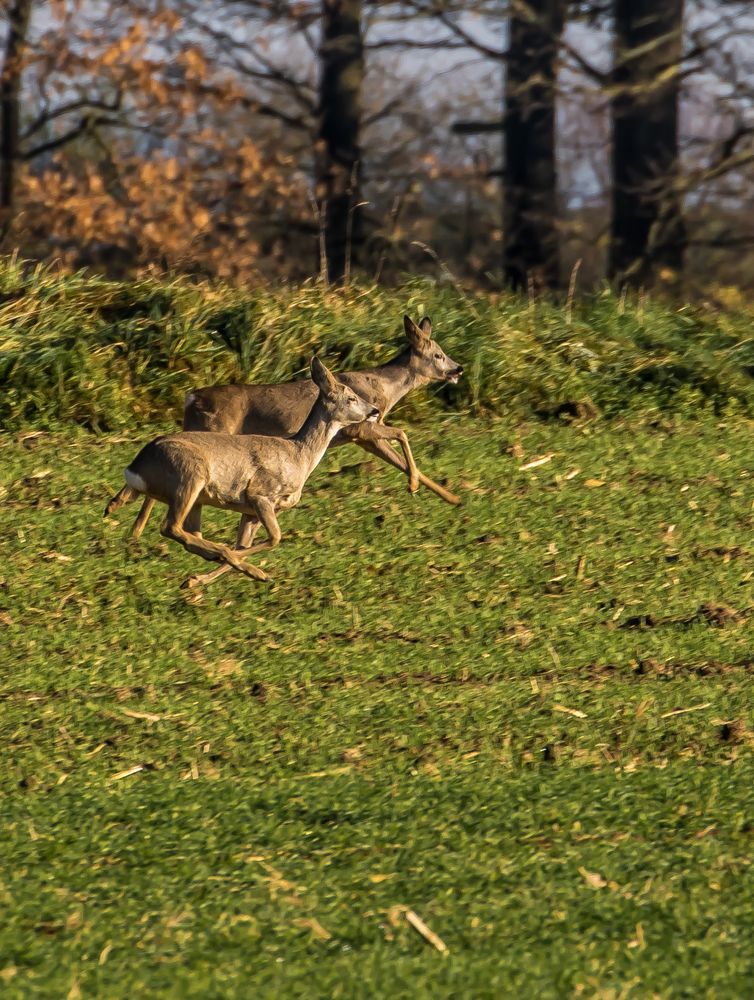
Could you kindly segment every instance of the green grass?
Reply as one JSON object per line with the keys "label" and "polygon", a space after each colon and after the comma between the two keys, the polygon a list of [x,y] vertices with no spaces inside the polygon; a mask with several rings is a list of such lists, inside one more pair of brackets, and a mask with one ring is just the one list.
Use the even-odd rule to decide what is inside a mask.
{"label": "green grass", "polygon": [[[262,563],[276,578],[271,588],[229,575],[201,595],[178,589],[199,561],[158,536],[155,517],[138,546],[125,541],[135,504],[104,522],[100,511],[146,432],[95,435],[65,425],[34,438],[9,432],[1,440],[0,634],[4,661],[1,683],[0,980],[3,997],[489,997],[743,997],[752,989],[754,770],[751,763],[754,590],[750,445],[754,425],[736,409],[685,399],[625,393],[626,417],[570,424],[451,411],[404,411],[419,465],[464,494],[461,509],[405,492],[400,476],[347,448],[325,458],[297,509],[282,516],[283,544]],[[442,957],[408,924],[403,907],[414,909],[448,946]],[[207,518],[209,537],[231,538],[234,520],[217,513]],[[598,372],[590,398],[610,398]],[[550,453],[550,461],[526,471],[522,465]]]}
{"label": "green grass", "polygon": [[[754,362],[750,307],[677,306],[597,294],[573,306],[472,294],[425,283],[327,293],[316,287],[242,291],[181,280],[116,283],[0,262],[0,641],[0,740],[0,992],[4,998],[423,997],[743,997],[751,991],[754,920],[753,509],[749,453],[754,427]],[[398,343],[402,312],[432,314],[439,342],[467,368],[462,386],[417,394],[395,416],[409,430],[419,465],[464,495],[458,510],[426,494],[411,498],[398,474],[347,448],[326,457],[296,509],[282,516],[283,545],[261,563],[275,577],[270,588],[230,574],[204,593],[180,590],[179,582],[205,565],[158,535],[156,516],[138,545],[126,540],[135,505],[103,522],[101,512],[141,442],[175,422],[184,392],[193,385],[233,379],[276,380],[302,371],[315,349],[336,368],[381,362]],[[449,948],[442,956],[408,922],[407,907],[418,913]],[[208,537],[231,539],[233,518],[208,512]]]}
{"label": "green grass", "polygon": [[[741,303],[727,312],[707,303],[677,307],[654,301],[618,298],[608,290],[585,298],[570,310],[547,300],[531,302],[518,296],[469,294],[429,282],[414,282],[395,290],[367,287],[327,292],[316,286],[239,290],[180,279],[165,281],[153,279],[119,283],[0,260],[0,427],[53,427],[63,421],[105,431],[133,427],[135,420],[161,422],[180,411],[185,392],[198,384],[237,380],[276,381],[304,371],[315,350],[337,368],[381,363],[401,340],[401,314],[431,312],[437,337],[448,352],[462,359],[467,373],[461,386],[433,392],[443,404],[473,412],[549,418],[595,408],[609,418],[633,411],[690,414],[703,409],[754,416],[754,340],[751,336],[753,310]],[[411,413],[428,413],[427,405],[414,400]]]}

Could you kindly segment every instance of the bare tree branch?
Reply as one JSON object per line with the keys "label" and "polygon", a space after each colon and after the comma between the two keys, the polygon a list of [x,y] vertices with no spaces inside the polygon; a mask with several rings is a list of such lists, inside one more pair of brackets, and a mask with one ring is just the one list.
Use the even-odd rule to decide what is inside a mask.
{"label": "bare tree branch", "polygon": [[91,98],[84,98],[73,100],[54,109],[45,110],[32,121],[22,134],[22,139],[27,140],[38,131],[51,122],[72,112],[85,109],[99,110],[109,112],[119,111],[121,100],[119,96],[112,102]]}

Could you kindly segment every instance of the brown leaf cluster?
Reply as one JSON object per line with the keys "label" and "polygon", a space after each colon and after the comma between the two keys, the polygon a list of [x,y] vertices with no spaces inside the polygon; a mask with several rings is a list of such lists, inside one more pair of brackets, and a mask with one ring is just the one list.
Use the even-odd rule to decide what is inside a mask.
{"label": "brown leaf cluster", "polygon": [[[310,274],[317,252],[306,182],[288,148],[274,140],[274,126],[259,122],[253,97],[228,70],[212,62],[187,31],[176,45],[170,43],[182,24],[174,12],[135,3],[128,18],[117,5],[100,5],[102,16],[62,4],[50,10],[48,29],[27,46],[23,71],[25,88],[45,95],[39,116],[27,128],[17,175],[13,210],[4,242],[32,259],[56,258],[69,268],[88,267],[122,277],[146,268],[202,274],[239,282],[284,271],[293,244],[301,260],[301,227],[308,228],[311,247],[306,271]],[[41,147],[51,147],[39,155],[30,154]]]}

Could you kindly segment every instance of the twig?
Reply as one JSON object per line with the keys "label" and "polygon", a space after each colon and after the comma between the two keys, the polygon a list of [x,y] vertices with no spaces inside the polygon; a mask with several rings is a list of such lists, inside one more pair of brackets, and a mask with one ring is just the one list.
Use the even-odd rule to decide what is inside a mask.
{"label": "twig", "polygon": [[311,189],[308,193],[318,228],[319,240],[320,272],[320,279],[326,289],[329,285],[328,274],[328,267],[325,230],[325,223],[324,219],[327,208],[327,203],[325,199],[320,205]]}
{"label": "twig", "polygon": [[660,719],[663,719],[679,715],[702,710],[710,707],[712,703],[704,703],[694,706],[673,710],[662,714]]}
{"label": "twig", "polygon": [[577,277],[583,258],[579,258],[575,263],[572,269],[570,277],[565,310],[565,320],[567,325],[571,325],[572,312],[572,308],[575,291]]}
{"label": "twig", "polygon": [[525,464],[519,466],[519,470],[528,470],[539,467],[549,462],[553,458],[556,453],[550,453],[532,460]]}
{"label": "twig", "polygon": [[419,240],[413,240],[410,245],[418,247],[430,256],[438,265],[444,275],[456,289],[466,300],[469,306],[470,310],[477,319],[481,319],[478,312],[471,301],[466,294],[462,286],[458,280],[449,269],[445,263],[431,247]]}
{"label": "twig", "polygon": [[133,775],[144,770],[144,765],[140,764],[117,773],[110,778],[111,781],[116,781]]}
{"label": "twig", "polygon": [[553,705],[553,711],[565,714],[568,714],[576,718],[583,719],[587,717],[586,713],[580,710],[567,707],[557,703]]}
{"label": "twig", "polygon": [[[345,261],[344,287],[348,287],[350,283],[352,256],[352,251],[354,216],[356,210],[369,204],[369,202],[363,200],[354,204],[350,204],[347,217],[346,234]],[[353,165],[351,173],[348,192],[349,202],[352,202],[353,196],[357,189],[359,164],[357,160]]]}
{"label": "twig", "polygon": [[442,939],[428,927],[413,910],[409,909],[404,912],[407,920],[422,937],[442,954],[448,954],[448,948]]}

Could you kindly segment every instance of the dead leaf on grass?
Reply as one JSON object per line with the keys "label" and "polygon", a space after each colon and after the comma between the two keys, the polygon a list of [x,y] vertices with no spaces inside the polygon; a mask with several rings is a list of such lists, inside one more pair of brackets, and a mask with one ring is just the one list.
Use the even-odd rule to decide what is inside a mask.
{"label": "dead leaf on grass", "polygon": [[38,439],[47,434],[47,432],[39,430],[20,433],[17,438],[17,441],[29,449]]}
{"label": "dead leaf on grass", "polygon": [[331,940],[332,934],[324,928],[316,918],[312,917],[306,918],[298,918],[293,921],[294,925],[310,930],[312,934],[317,940],[324,941]]}
{"label": "dead leaf on grass", "polygon": [[641,951],[645,946],[645,938],[642,925],[640,923],[636,925],[635,938],[628,942],[628,948],[637,948]]}
{"label": "dead leaf on grass", "polygon": [[587,885],[594,889],[599,889],[604,888],[607,884],[607,882],[599,873],[591,872],[583,867],[579,867],[578,871],[582,876]]}
{"label": "dead leaf on grass", "polygon": [[47,561],[72,562],[73,558],[53,550],[51,550],[42,554],[42,558]]}
{"label": "dead leaf on grass", "polygon": [[304,778],[320,778],[339,775],[351,772],[352,768],[349,766],[344,766],[308,773],[301,776]]}
{"label": "dead leaf on grass", "polygon": [[175,718],[175,716],[168,716],[154,713],[124,709],[121,709],[122,714],[130,718],[139,719],[151,722],[156,722],[165,719]]}

